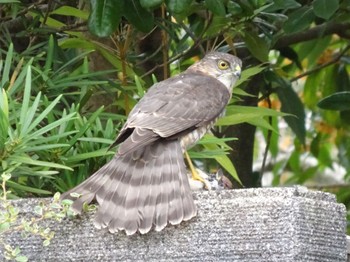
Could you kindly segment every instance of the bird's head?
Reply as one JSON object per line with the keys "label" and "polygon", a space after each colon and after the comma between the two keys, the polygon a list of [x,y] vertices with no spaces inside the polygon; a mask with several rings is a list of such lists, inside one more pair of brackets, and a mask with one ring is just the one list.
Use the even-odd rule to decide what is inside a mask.
{"label": "bird's head", "polygon": [[201,60],[197,63],[191,66],[188,70],[193,70],[199,72],[209,75],[217,79],[225,85],[231,93],[232,88],[235,83],[239,78],[241,74],[242,61],[237,57],[230,54],[219,52],[210,52]]}

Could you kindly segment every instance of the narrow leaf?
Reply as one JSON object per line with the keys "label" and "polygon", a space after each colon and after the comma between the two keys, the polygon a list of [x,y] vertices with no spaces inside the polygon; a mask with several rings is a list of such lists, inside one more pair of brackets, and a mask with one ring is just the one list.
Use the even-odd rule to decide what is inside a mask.
{"label": "narrow leaf", "polygon": [[85,153],[78,154],[73,156],[70,156],[65,162],[69,164],[72,163],[80,162],[87,159],[92,158],[104,156],[113,155],[116,153],[108,150],[108,148],[103,148],[101,149],[96,151]]}
{"label": "narrow leaf", "polygon": [[21,111],[20,116],[20,121],[21,129],[20,134],[24,133],[25,124],[29,106],[29,103],[31,95],[31,67],[30,65],[27,69],[27,72],[25,82],[25,86],[23,96]]}
{"label": "narrow leaf", "polygon": [[245,82],[251,78],[253,76],[260,73],[261,72],[267,67],[263,65],[259,65],[257,66],[251,67],[244,70],[243,70],[242,74],[240,78],[236,83],[235,86],[238,86],[244,82]]}
{"label": "narrow leaf", "polygon": [[66,16],[71,16],[75,17],[85,20],[89,19],[88,18],[88,12],[83,10],[81,10],[71,6],[62,6],[52,11],[51,14],[56,14]]}
{"label": "narrow leaf", "polygon": [[55,42],[53,36],[54,35],[50,35],[49,39],[47,52],[45,64],[44,69],[45,74],[48,74],[49,71],[52,67],[53,60],[55,49]]}
{"label": "narrow leaf", "polygon": [[52,193],[52,192],[45,190],[34,188],[20,184],[17,183],[12,181],[6,181],[7,185],[12,188],[15,189],[23,191],[30,192],[34,193],[41,194],[51,195]]}
{"label": "narrow leaf", "polygon": [[[75,115],[76,114],[75,112],[70,114],[65,117],[63,117],[45,126],[25,137],[26,140],[32,139],[42,135],[55,128],[66,122],[71,120]],[[24,139],[23,140],[24,142]]]}
{"label": "narrow leaf", "polygon": [[6,56],[4,67],[2,74],[2,78],[1,83],[2,88],[4,88],[7,81],[8,83],[9,81],[9,76],[12,63],[13,51],[13,44],[11,43],[8,49]]}
{"label": "narrow leaf", "polygon": [[27,115],[25,121],[22,126],[20,136],[20,138],[24,137],[24,136],[30,132],[30,131],[29,127],[32,122],[38,107],[40,100],[41,96],[41,92],[39,92],[32,105],[29,109],[27,113]]}
{"label": "narrow leaf", "polygon": [[[231,161],[227,155],[217,155],[213,157],[215,158],[215,160],[230,174],[233,178],[241,184],[243,184],[242,183],[239,178],[236,170],[234,166]],[[214,150],[218,148],[218,146],[214,144],[205,144],[203,145],[206,149],[210,150]]]}
{"label": "narrow leaf", "polygon": [[285,82],[285,84],[277,89],[277,94],[280,100],[282,105],[281,107],[281,111],[295,116],[288,116],[284,117],[285,120],[296,135],[300,142],[303,144],[305,143],[306,130],[305,123],[305,113],[303,104],[298,96],[292,88],[289,82]]}
{"label": "narrow leaf", "polygon": [[55,163],[37,160],[35,160],[27,156],[11,155],[8,159],[15,162],[25,164],[37,166],[43,166],[53,168],[70,170],[73,171],[73,169],[67,166]]}

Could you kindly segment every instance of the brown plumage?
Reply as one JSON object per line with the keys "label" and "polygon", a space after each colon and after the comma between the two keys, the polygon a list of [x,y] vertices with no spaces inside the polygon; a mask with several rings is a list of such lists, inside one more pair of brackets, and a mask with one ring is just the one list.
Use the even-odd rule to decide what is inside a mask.
{"label": "brown plumage", "polygon": [[[157,232],[162,229],[169,223],[174,225],[190,219],[196,215],[196,211],[187,176],[183,155],[184,150],[200,139],[223,111],[231,96],[232,86],[237,79],[241,71],[241,62],[238,58],[228,54],[213,52],[206,55],[202,60],[190,67],[183,73],[153,85],[130,113],[128,118],[117,138],[115,143],[120,145],[114,158],[80,185],[63,194],[61,198],[70,198],[74,200],[73,207],[75,211],[80,212],[84,202],[89,203],[95,199],[99,206],[95,219],[95,227],[100,228],[107,228],[112,233],[123,230],[129,235],[136,232],[147,233],[153,226]],[[69,195],[74,191],[82,196],[76,200]]]}

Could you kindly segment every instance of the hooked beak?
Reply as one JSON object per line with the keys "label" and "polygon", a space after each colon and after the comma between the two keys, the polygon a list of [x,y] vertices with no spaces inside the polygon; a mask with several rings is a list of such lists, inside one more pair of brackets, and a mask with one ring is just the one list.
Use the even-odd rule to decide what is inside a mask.
{"label": "hooked beak", "polygon": [[233,71],[234,76],[236,76],[239,80],[241,76],[241,67],[238,65],[237,64],[235,68],[234,69],[234,73]]}

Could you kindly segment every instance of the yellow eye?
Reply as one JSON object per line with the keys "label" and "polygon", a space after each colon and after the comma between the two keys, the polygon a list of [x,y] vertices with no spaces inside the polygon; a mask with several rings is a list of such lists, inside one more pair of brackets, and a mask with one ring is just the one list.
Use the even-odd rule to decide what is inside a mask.
{"label": "yellow eye", "polygon": [[227,61],[223,60],[219,60],[218,63],[218,68],[221,70],[225,70],[229,68],[229,63]]}

